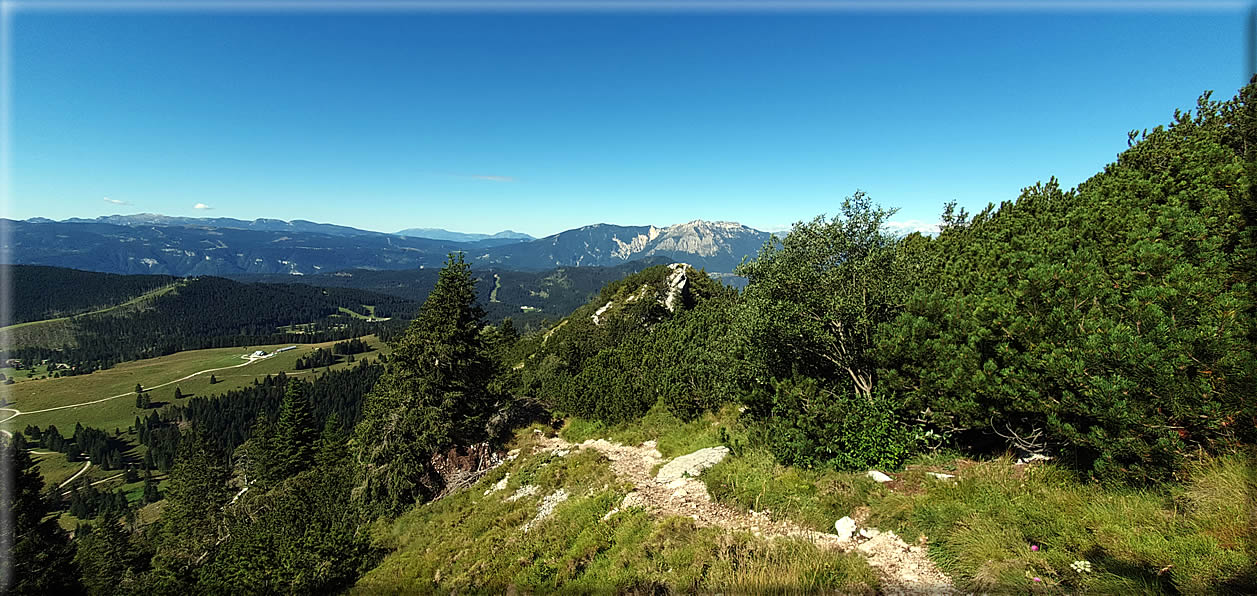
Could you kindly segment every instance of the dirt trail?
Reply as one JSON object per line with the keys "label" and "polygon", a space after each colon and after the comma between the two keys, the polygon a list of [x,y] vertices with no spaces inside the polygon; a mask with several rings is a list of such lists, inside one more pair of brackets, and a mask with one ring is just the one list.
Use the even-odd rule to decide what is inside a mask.
{"label": "dirt trail", "polygon": [[861,552],[882,578],[881,593],[895,595],[918,594],[956,594],[949,579],[927,558],[924,545],[909,545],[891,532],[882,532],[866,540],[858,536],[853,540],[842,540],[839,536],[807,529],[785,520],[773,520],[768,514],[742,511],[711,501],[704,483],[694,478],[682,478],[666,483],[657,480],[652,470],[664,461],[652,440],[640,446],[627,446],[600,439],[573,444],[557,437],[541,437],[539,450],[550,451],[580,449],[594,449],[607,457],[617,475],[633,484],[635,491],[626,496],[622,506],[640,506],[657,513],[691,517],[701,526],[715,526],[725,529],[749,532],[757,536],[801,538],[812,542],[821,548]]}
{"label": "dirt trail", "polygon": [[62,483],[58,487],[59,489],[64,488],[70,484],[76,479],[89,470],[92,464],[89,459],[82,468],[78,472]]}

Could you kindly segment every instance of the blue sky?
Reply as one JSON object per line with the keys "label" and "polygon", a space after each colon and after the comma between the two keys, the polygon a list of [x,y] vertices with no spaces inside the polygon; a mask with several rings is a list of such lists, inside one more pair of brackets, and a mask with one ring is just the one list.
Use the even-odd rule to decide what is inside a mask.
{"label": "blue sky", "polygon": [[1032,11],[723,13],[256,13],[16,11],[10,23],[10,173],[5,216],[63,218],[146,212],[190,216],[305,219],[389,232],[412,226],[488,233],[508,228],[540,236],[592,223],[669,225],[694,219],[731,220],[771,231],[836,209],[842,198],[860,188],[883,205],[901,208],[896,220],[932,222],[950,199],[972,209],[1015,197],[1021,188],[1054,175],[1069,187],[1094,174],[1126,147],[1127,131],[1169,123],[1175,108],[1190,108],[1204,89],[1228,99],[1245,81],[1244,7],[1207,12],[1118,10],[1105,12]]}

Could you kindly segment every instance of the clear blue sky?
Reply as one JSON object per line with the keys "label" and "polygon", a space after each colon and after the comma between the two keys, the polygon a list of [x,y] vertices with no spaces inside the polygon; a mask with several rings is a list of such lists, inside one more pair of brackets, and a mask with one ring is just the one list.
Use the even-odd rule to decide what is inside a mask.
{"label": "clear blue sky", "polygon": [[761,229],[781,229],[795,221],[835,211],[842,198],[861,188],[881,204],[902,209],[896,219],[932,222],[949,199],[973,209],[1015,197],[1021,188],[1054,175],[1070,187],[1100,170],[1126,147],[1127,131],[1168,123],[1175,108],[1190,108],[1204,89],[1228,99],[1246,80],[1244,7],[1201,13],[1187,11],[788,13],[731,14],[483,13],[85,13],[18,10],[11,23],[11,175],[6,216],[65,218],[127,213],[315,220],[389,232],[408,227],[437,227],[470,232],[521,231],[540,236],[591,223],[667,225],[697,219],[738,221]]}

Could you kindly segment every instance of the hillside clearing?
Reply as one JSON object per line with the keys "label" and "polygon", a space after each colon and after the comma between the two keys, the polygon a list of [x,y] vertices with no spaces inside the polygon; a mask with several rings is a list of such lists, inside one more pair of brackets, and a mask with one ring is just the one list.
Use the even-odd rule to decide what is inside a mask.
{"label": "hillside clearing", "polygon": [[[185,400],[193,396],[218,394],[245,386],[256,379],[281,372],[293,376],[313,374],[314,370],[296,371],[296,360],[319,348],[330,349],[337,341],[299,345],[296,349],[278,353],[264,359],[245,361],[241,357],[256,350],[271,352],[293,344],[278,344],[194,350],[151,359],[122,363],[112,368],[84,375],[28,381],[7,387],[8,412],[21,411],[19,416],[5,415],[5,428],[17,432],[30,423],[42,427],[55,424],[64,435],[73,429],[76,423],[108,430],[130,427],[137,416],[146,416],[152,409],[135,408],[134,390],[137,383],[150,393],[157,408],[174,402],[173,392],[178,387]],[[375,348],[366,357],[389,352],[387,346],[372,335],[362,338]],[[330,368],[337,370],[353,364],[341,361]],[[208,382],[212,374],[218,382],[212,385]]]}

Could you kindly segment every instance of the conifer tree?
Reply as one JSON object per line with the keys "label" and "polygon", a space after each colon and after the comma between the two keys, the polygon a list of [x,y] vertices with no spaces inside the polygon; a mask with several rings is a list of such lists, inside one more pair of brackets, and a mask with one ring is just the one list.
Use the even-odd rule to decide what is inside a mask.
{"label": "conifer tree", "polygon": [[289,477],[309,466],[312,462],[318,436],[303,383],[295,380],[288,382],[280,409],[278,421],[276,425],[279,455],[276,473],[277,479]]}
{"label": "conifer tree", "polygon": [[342,427],[341,419],[336,413],[332,413],[327,419],[319,439],[318,450],[316,454],[316,464],[322,467],[330,467],[343,463],[347,454],[346,445],[348,438]]}
{"label": "conifer tree", "polygon": [[395,514],[432,495],[440,483],[430,465],[431,454],[454,444],[471,442],[483,438],[486,418],[496,404],[488,386],[494,368],[480,334],[484,312],[478,305],[471,270],[460,254],[451,254],[439,275],[438,281],[417,315],[394,348],[390,368],[365,399],[363,420],[355,430],[354,457],[360,475],[356,495],[381,512]]}
{"label": "conifer tree", "polygon": [[48,517],[49,507],[43,496],[43,480],[34,462],[25,450],[16,449],[10,440],[0,440],[0,470],[6,471],[0,478],[0,544],[0,551],[6,555],[0,558],[0,593],[13,594],[72,594],[81,591],[73,562],[74,550],[65,533],[57,524],[56,520]]}
{"label": "conifer tree", "polygon": [[153,503],[161,499],[161,495],[158,489],[157,482],[154,481],[151,471],[147,466],[144,470],[144,481],[142,499],[143,504]]}
{"label": "conifer tree", "polygon": [[170,474],[170,484],[167,494],[166,505],[162,512],[162,528],[153,562],[151,591],[165,593],[179,591],[193,582],[196,569],[203,564],[219,537],[222,508],[228,498],[226,483],[229,473],[220,457],[207,439],[196,432],[186,434],[180,444],[175,464]]}
{"label": "conifer tree", "polygon": [[76,539],[77,551],[74,560],[80,571],[84,585],[90,594],[114,594],[122,592],[121,587],[126,583],[128,567],[135,557],[128,537],[116,512],[107,509],[99,525],[93,527],[86,535]]}

